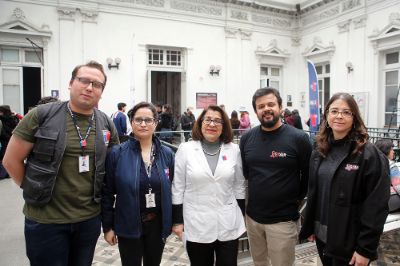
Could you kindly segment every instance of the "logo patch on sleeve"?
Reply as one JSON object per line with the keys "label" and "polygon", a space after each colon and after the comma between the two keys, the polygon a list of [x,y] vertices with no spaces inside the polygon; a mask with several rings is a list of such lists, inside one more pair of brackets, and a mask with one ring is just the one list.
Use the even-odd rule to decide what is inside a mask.
{"label": "logo patch on sleeve", "polygon": [[102,130],[103,138],[103,140],[106,146],[108,146],[111,136],[111,134],[109,130]]}

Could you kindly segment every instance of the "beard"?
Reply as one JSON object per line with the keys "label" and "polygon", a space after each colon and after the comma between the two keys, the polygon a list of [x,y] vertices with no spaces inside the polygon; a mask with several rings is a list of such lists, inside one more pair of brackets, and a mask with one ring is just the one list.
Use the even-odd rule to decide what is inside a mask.
{"label": "beard", "polygon": [[[261,117],[258,117],[259,121],[260,121],[261,125],[262,126],[266,128],[271,128],[275,126],[279,120],[280,118],[280,114],[275,114],[275,113],[271,111],[267,111],[262,113]],[[263,116],[265,116],[266,115],[271,115],[273,116],[271,120],[264,120]]]}

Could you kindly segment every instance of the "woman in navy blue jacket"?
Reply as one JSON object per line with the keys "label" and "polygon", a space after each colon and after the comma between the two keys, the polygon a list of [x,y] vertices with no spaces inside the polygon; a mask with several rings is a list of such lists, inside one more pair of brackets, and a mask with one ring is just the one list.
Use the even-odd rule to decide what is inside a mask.
{"label": "woman in navy blue jacket", "polygon": [[118,243],[121,259],[123,266],[140,266],[143,260],[143,266],[156,266],[160,265],[165,240],[171,232],[172,220],[171,184],[174,171],[174,155],[170,148],[164,146],[154,134],[158,119],[156,109],[151,103],[141,102],[136,105],[129,113],[133,134],[128,141],[118,146],[114,146],[111,153],[107,156],[106,167],[106,175],[103,188],[102,207],[102,221],[105,240],[111,245]]}

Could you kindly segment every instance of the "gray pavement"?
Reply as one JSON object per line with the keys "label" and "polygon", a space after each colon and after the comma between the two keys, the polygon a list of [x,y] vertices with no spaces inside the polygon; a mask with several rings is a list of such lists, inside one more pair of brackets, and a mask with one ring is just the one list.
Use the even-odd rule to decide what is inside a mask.
{"label": "gray pavement", "polygon": [[23,203],[22,194],[22,190],[10,179],[0,180],[0,208],[1,212],[0,219],[0,266],[22,266],[29,265],[28,259],[26,258],[25,251],[25,243],[23,231],[24,229],[24,216],[22,212]]}

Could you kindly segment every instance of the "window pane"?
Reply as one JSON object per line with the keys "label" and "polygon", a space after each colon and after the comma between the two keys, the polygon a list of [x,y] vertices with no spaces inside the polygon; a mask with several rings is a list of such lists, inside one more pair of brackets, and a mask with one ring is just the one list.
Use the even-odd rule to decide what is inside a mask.
{"label": "window pane", "polygon": [[324,78],[324,100],[323,104],[327,103],[329,101],[330,97],[330,78],[328,77],[326,78]]}
{"label": "window pane", "polygon": [[179,51],[167,51],[167,65],[175,65],[180,66],[181,64],[181,52]]}
{"label": "window pane", "polygon": [[260,88],[264,88],[268,86],[267,83],[267,79],[261,79],[260,82]]}
{"label": "window pane", "polygon": [[20,83],[19,70],[15,69],[3,69],[3,84],[6,85],[19,85]]}
{"label": "window pane", "polygon": [[278,76],[280,75],[279,71],[280,72],[279,70],[281,69],[277,68],[271,68],[271,75],[274,76]]}
{"label": "window pane", "polygon": [[16,112],[21,113],[20,106],[19,101],[20,103],[20,89],[19,85],[3,85],[3,103],[9,105],[10,105],[11,109]]}
{"label": "window pane", "polygon": [[396,126],[397,126],[397,116],[395,115],[391,116],[393,115],[390,113],[386,113],[385,116],[385,125],[387,125],[387,127],[390,123],[391,127]]}
{"label": "window pane", "polygon": [[264,76],[268,75],[268,67],[261,67],[260,70],[260,75],[266,75]]}
{"label": "window pane", "polygon": [[385,81],[385,85],[397,85],[398,81],[398,72],[397,70],[395,71],[388,71],[384,74],[386,75]]}
{"label": "window pane", "polygon": [[318,65],[320,66],[315,66],[317,74],[322,74],[322,67],[324,66]]}
{"label": "window pane", "polygon": [[273,88],[277,89],[279,92],[280,87],[279,89],[279,81],[272,81],[271,79],[270,84],[270,86]]}
{"label": "window pane", "polygon": [[149,49],[149,64],[158,65],[162,65],[163,63],[163,50],[157,49]]}
{"label": "window pane", "polygon": [[42,56],[41,51],[25,51],[25,62],[41,63]]}
{"label": "window pane", "polygon": [[397,86],[386,86],[386,95],[385,108],[385,112],[390,112],[397,111]]}
{"label": "window pane", "polygon": [[19,62],[19,50],[17,49],[1,49],[1,61],[12,62]]}
{"label": "window pane", "polygon": [[325,65],[325,73],[330,73],[330,64],[326,64],[328,65]]}
{"label": "window pane", "polygon": [[391,64],[398,63],[399,61],[399,52],[394,52],[396,53],[392,53],[386,54],[386,64]]}

